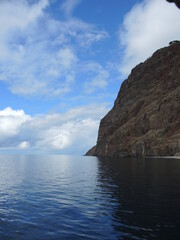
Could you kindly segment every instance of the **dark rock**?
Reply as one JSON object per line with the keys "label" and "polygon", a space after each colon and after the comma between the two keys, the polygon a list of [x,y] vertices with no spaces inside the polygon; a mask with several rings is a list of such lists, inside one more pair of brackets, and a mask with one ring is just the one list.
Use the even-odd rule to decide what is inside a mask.
{"label": "dark rock", "polygon": [[167,0],[168,2],[175,3],[178,8],[180,8],[180,0]]}
{"label": "dark rock", "polygon": [[88,151],[86,155],[107,156],[169,156],[180,155],[180,41],[173,41],[170,46],[161,49],[157,51],[143,63],[136,66],[131,72],[127,80],[124,81],[121,87],[112,109],[101,121],[98,134],[97,145]]}

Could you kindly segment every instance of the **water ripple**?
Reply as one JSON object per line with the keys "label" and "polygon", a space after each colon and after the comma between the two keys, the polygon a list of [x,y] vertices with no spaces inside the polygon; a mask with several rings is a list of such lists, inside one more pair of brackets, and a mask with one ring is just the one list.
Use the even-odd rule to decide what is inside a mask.
{"label": "water ripple", "polygon": [[178,227],[180,212],[180,161],[176,159],[143,159],[139,160],[131,159],[100,159],[91,157],[43,156],[7,156],[0,156],[0,239],[5,240],[19,240],[24,239],[29,240],[84,239],[176,239],[180,239],[180,234]]}

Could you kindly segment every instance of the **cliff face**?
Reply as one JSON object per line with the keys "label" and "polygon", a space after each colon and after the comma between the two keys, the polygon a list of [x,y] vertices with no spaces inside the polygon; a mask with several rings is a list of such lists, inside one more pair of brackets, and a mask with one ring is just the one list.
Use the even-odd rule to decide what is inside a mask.
{"label": "cliff face", "polygon": [[175,155],[180,156],[180,41],[175,41],[169,46],[156,51],[151,58],[147,59],[145,62],[138,65],[132,70],[127,80],[124,81],[118,94],[117,98],[111,111],[101,120],[98,135],[97,145],[88,151],[86,155],[105,156],[173,156]]}

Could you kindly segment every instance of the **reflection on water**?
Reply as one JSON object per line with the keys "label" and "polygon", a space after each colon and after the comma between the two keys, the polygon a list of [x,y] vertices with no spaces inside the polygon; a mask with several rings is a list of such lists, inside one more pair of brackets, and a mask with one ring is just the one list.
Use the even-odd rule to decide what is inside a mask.
{"label": "reflection on water", "polygon": [[180,239],[179,223],[180,213],[180,160],[176,159],[144,159],[80,157],[58,156],[17,156],[0,156],[0,239],[26,240],[35,239],[41,240],[48,239],[164,239]]}
{"label": "reflection on water", "polygon": [[113,224],[115,231],[120,231],[125,238],[121,238],[126,240],[126,236],[133,238],[133,236],[139,237],[139,239],[151,239],[155,238],[160,239],[179,239],[180,235],[179,225],[180,213],[180,160],[164,159],[130,159],[123,158],[119,159],[99,159],[98,164],[98,182],[102,189],[101,194],[106,198],[108,194],[109,202],[109,207],[112,211]]}

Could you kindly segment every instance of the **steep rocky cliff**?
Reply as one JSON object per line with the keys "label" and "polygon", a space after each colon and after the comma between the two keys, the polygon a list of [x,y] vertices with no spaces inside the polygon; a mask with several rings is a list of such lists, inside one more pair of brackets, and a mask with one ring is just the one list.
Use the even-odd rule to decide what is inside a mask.
{"label": "steep rocky cliff", "polygon": [[88,151],[86,155],[105,156],[180,156],[180,41],[175,41],[168,46],[157,51],[148,59],[143,63],[141,63],[134,68],[128,78],[123,83],[111,111],[101,120],[98,135],[97,145]]}

